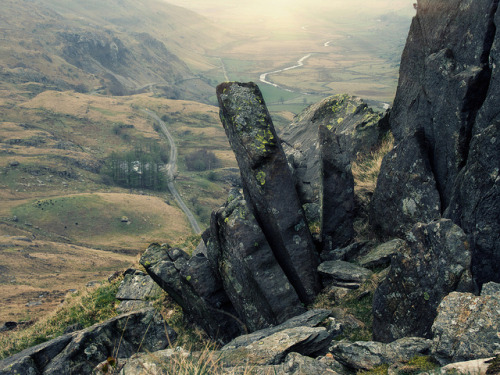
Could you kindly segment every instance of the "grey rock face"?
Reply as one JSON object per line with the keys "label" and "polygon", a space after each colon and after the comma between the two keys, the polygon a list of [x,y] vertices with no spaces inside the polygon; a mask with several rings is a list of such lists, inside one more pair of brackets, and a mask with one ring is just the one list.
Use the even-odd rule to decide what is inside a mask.
{"label": "grey rock face", "polygon": [[473,6],[466,0],[441,1],[419,0],[417,14],[412,24],[401,62],[399,85],[391,114],[391,128],[397,141],[412,135],[417,131],[422,131],[431,151],[429,156],[444,208],[449,204],[452,185],[464,160],[463,144],[477,113],[485,97],[489,78],[488,57],[492,43],[493,17],[497,4],[490,0],[476,1]]}
{"label": "grey rock face", "polygon": [[340,261],[328,261],[320,264],[318,270],[323,280],[324,284],[331,284],[339,286],[344,286],[349,283],[359,284],[367,280],[373,273],[373,272],[367,269],[348,262]]}
{"label": "grey rock face", "polygon": [[333,249],[347,244],[354,238],[354,229],[353,224],[355,207],[354,206],[354,180],[352,175],[349,155],[341,148],[341,135],[335,134],[331,127],[320,125],[319,130],[319,136],[322,184],[321,189],[321,236],[323,245],[323,249]]}
{"label": "grey rock face", "polygon": [[245,335],[239,336],[224,346],[221,350],[235,349],[235,348],[247,346],[266,337],[289,328],[306,327],[314,327],[326,319],[332,311],[323,309],[317,309],[315,310],[311,310],[292,318],[277,326],[258,331]]}
{"label": "grey rock face", "polygon": [[428,222],[441,217],[441,203],[431,166],[426,157],[425,145],[414,137],[408,137],[396,145],[386,156],[383,161],[371,205],[370,221],[377,229],[390,236],[404,237],[405,233],[412,228],[416,222]]}
{"label": "grey rock face", "polygon": [[[472,272],[479,285],[490,280],[500,281],[500,261],[499,244],[500,218],[498,165],[500,165],[498,114],[498,102],[500,91],[498,70],[499,34],[496,26],[500,20],[497,1],[483,0],[475,2],[473,7],[467,0],[420,0],[402,58],[399,84],[390,119],[391,126],[399,152],[389,154],[384,162],[374,199],[373,221],[387,234],[400,233],[417,220],[425,222],[435,214],[436,200],[438,196],[439,212],[462,227],[469,238],[472,254]],[[424,153],[417,154],[412,147],[399,147],[416,136],[424,146]],[[431,168],[420,170],[419,177],[409,167],[413,159]],[[414,199],[415,191],[426,192],[421,205],[408,205]],[[411,215],[405,215],[401,208],[404,203],[415,212]],[[396,221],[383,222],[388,213],[395,215]],[[400,189],[397,184],[405,184],[411,180],[411,189]],[[394,229],[392,225],[401,222],[400,218],[405,219],[403,227]],[[388,204],[389,209],[384,209],[384,204]]]}
{"label": "grey rock face", "polygon": [[251,332],[284,322],[294,316],[299,315],[305,311],[296,292],[278,263],[272,250],[257,222],[240,194],[236,192],[230,195],[230,201],[213,214],[211,227],[216,229],[213,233],[212,240],[216,239],[219,253],[217,257],[218,263],[217,267],[225,290],[238,314]]}
{"label": "grey rock face", "polygon": [[370,341],[366,342],[361,341],[357,342],[351,342],[343,341],[335,344],[329,349],[335,359],[344,365],[352,369],[361,370],[370,370],[382,364],[391,364],[397,361],[407,361],[417,355],[425,355],[430,353],[432,341],[427,339],[416,337],[406,337],[388,344]]}
{"label": "grey rock face", "polygon": [[185,252],[179,249],[152,244],[141,257],[140,262],[154,281],[160,285],[183,309],[187,316],[203,328],[213,338],[222,342],[226,342],[238,335],[241,328],[233,317],[237,315],[224,290],[220,279],[210,266],[208,260],[203,254],[199,253],[190,258]]}
{"label": "grey rock face", "polygon": [[432,327],[432,331],[434,335],[432,350],[433,355],[443,364],[461,361],[492,357],[500,350],[500,338],[498,334],[500,330],[500,292],[478,296],[467,293],[453,292],[443,299],[439,306],[437,316]]}
{"label": "grey rock face", "polygon": [[500,177],[499,173],[500,163],[500,116],[484,129],[477,129],[477,133],[471,141],[469,156],[467,164],[461,172],[457,180],[452,201],[446,215],[463,228],[469,237],[473,253],[472,260],[472,272],[479,285],[489,281],[500,282]]}
{"label": "grey rock face", "polygon": [[245,198],[270,245],[280,265],[302,302],[311,303],[321,286],[316,270],[319,258],[306,222],[302,206],[294,186],[294,182],[284,153],[259,89],[255,84],[223,83],[216,88],[220,109],[220,117],[240,168]]}
{"label": "grey rock face", "polygon": [[474,286],[470,273],[470,254],[464,232],[449,220],[442,219],[428,224],[417,224],[407,236],[407,245],[392,260],[390,272],[387,277],[377,289],[374,294],[373,307],[374,320],[373,327],[373,338],[378,341],[389,342],[400,338],[409,336],[432,337],[431,327],[437,313],[437,308],[442,299],[452,291],[474,291]]}
{"label": "grey rock face", "polygon": [[[37,374],[50,375],[75,373],[82,374],[91,374],[95,366],[109,357],[121,358],[130,356],[138,351],[155,351],[163,349],[171,342],[175,341],[176,334],[153,309],[147,309],[136,312],[122,315],[80,331],[64,335],[58,338],[25,350],[0,362],[0,374]],[[167,327],[168,337],[166,332],[164,327]]]}

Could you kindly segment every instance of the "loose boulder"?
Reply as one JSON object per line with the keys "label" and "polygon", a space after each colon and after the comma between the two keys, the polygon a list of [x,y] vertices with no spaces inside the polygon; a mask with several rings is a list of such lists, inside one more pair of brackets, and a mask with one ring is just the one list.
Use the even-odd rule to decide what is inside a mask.
{"label": "loose boulder", "polygon": [[487,290],[478,296],[468,293],[453,292],[444,299],[439,306],[437,316],[432,327],[434,337],[432,349],[433,355],[443,364],[492,357],[500,351],[500,292]]}
{"label": "loose boulder", "polygon": [[128,314],[124,314],[86,329],[68,334],[25,350],[0,362],[0,374],[33,374],[54,375],[75,373],[80,374],[92,374],[94,367],[109,357],[118,358],[126,358],[139,351],[155,351],[163,349],[176,340],[176,333],[164,322],[159,313],[150,308]]}

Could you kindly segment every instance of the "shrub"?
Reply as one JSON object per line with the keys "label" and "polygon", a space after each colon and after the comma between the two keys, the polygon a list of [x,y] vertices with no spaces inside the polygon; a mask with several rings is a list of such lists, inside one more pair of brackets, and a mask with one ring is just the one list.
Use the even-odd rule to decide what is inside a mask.
{"label": "shrub", "polygon": [[219,168],[221,164],[219,160],[214,153],[205,149],[201,149],[186,155],[185,158],[186,167],[191,171],[202,171],[211,170],[215,168]]}

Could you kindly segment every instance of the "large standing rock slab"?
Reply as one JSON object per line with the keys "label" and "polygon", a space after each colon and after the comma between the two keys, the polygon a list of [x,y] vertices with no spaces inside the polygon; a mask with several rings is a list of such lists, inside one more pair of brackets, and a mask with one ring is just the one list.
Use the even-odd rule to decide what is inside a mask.
{"label": "large standing rock slab", "polygon": [[141,257],[140,262],[154,281],[172,297],[182,308],[188,317],[204,329],[214,339],[224,343],[238,335],[243,328],[239,326],[238,319],[233,318],[237,315],[224,290],[219,276],[215,273],[204,254],[199,253],[190,258],[186,252],[176,248],[171,248],[167,245],[163,246],[152,244]]}
{"label": "large standing rock slab", "polygon": [[489,294],[482,293],[480,297],[467,293],[453,292],[444,299],[439,306],[437,316],[432,327],[434,337],[432,350],[433,354],[442,364],[491,357],[495,355],[500,349],[500,292],[493,292]]}
{"label": "large standing rock slab", "polygon": [[387,235],[401,237],[418,222],[428,222],[441,217],[441,202],[430,163],[428,159],[425,141],[421,138],[408,137],[396,145],[386,156],[383,160],[375,191],[371,204],[370,220],[374,227]]}
{"label": "large standing rock slab", "polygon": [[354,180],[351,170],[350,157],[341,147],[341,135],[335,134],[333,127],[320,125],[319,133],[322,184],[321,197],[321,236],[324,249],[334,249],[348,244],[354,238],[354,229],[353,225],[354,219]]}
{"label": "large standing rock slab", "polygon": [[429,354],[432,343],[432,341],[427,339],[416,337],[406,337],[387,344],[379,342],[368,341],[366,342],[362,341],[354,342],[342,341],[333,345],[330,350],[336,360],[349,368],[359,370],[370,370],[378,366],[385,364],[391,364],[397,361],[407,361],[415,356]]}
{"label": "large standing rock slab", "polygon": [[150,308],[127,314],[122,315],[80,331],[75,332],[25,350],[0,362],[0,374],[41,374],[45,375],[74,374],[92,374],[94,367],[109,357],[120,358],[126,358],[139,351],[156,351],[166,348],[170,342],[175,341],[176,333],[169,327],[165,323],[159,314]]}
{"label": "large standing rock slab", "polygon": [[223,83],[216,88],[219,102],[221,120],[236,157],[241,173],[245,197],[256,219],[263,231],[281,267],[303,303],[310,303],[319,291],[320,284],[317,272],[318,258],[294,184],[281,144],[278,139],[270,116],[258,87],[252,83]]}
{"label": "large standing rock slab", "polygon": [[296,292],[278,263],[274,254],[255,218],[248,208],[243,197],[236,192],[231,194],[229,202],[218,210],[212,218],[215,222],[211,226],[216,228],[213,238],[217,238],[219,251],[218,260],[218,268],[224,288],[238,314],[251,332],[284,322],[294,316],[302,314],[305,310]]}
{"label": "large standing rock slab", "polygon": [[374,319],[373,326],[373,337],[375,341],[389,342],[403,337],[412,336],[431,338],[431,327],[437,313],[437,308],[442,299],[452,291],[474,291],[474,286],[470,273],[470,261],[471,257],[468,247],[467,239],[463,231],[449,220],[443,219],[427,224],[417,224],[407,236],[407,245],[392,259],[391,268],[388,276],[374,293],[373,308]]}

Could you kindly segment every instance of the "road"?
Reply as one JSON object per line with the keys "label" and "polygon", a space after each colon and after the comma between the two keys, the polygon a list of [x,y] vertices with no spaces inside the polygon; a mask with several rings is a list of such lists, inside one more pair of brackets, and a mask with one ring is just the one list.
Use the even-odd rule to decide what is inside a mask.
{"label": "road", "polygon": [[196,219],[191,211],[184,202],[177,190],[174,183],[175,174],[177,167],[177,158],[178,154],[174,139],[168,129],[166,125],[156,113],[150,110],[142,109],[141,111],[153,118],[159,125],[160,129],[170,144],[170,155],[168,164],[166,165],[167,175],[167,186],[179,206],[186,216],[195,233],[199,235],[202,231]]}

